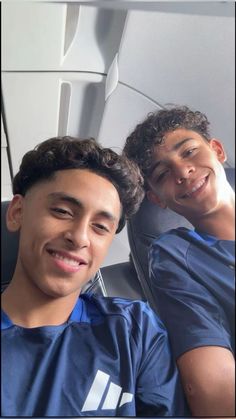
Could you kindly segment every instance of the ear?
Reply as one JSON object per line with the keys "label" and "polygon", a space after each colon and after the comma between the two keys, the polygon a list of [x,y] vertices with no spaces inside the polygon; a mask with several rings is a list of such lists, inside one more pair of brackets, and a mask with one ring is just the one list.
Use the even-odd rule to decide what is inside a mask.
{"label": "ear", "polygon": [[6,222],[8,230],[12,232],[15,232],[19,230],[21,226],[22,215],[23,211],[23,202],[24,198],[22,195],[16,194],[18,195],[14,195],[14,196],[8,207],[6,217]]}
{"label": "ear", "polygon": [[164,209],[168,208],[167,207],[166,203],[161,200],[156,193],[155,194],[152,190],[148,190],[150,191],[147,191],[147,197],[149,201],[159,206]]}
{"label": "ear", "polygon": [[221,142],[218,140],[214,138],[212,138],[209,143],[210,146],[214,152],[215,152],[218,159],[222,164],[226,161],[227,158],[226,153]]}

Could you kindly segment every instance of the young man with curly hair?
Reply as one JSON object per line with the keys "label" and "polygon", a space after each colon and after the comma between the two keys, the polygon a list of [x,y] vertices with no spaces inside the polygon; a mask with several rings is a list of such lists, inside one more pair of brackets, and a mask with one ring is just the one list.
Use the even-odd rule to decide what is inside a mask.
{"label": "young man with curly hair", "polygon": [[136,165],[109,149],[104,149],[92,139],[81,140],[70,137],[59,137],[45,141],[24,156],[20,168],[13,181],[13,197],[7,212],[7,227],[12,232],[20,231],[19,250],[14,276],[2,296],[2,416],[157,416],[184,415],[186,411],[178,373],[170,353],[167,332],[159,319],[144,302],[82,294],[81,289],[98,270],[116,233],[122,230],[126,220],[137,210],[143,197],[142,178]]}
{"label": "young man with curly hair", "polygon": [[138,164],[144,177],[147,196],[151,201],[163,208],[168,208],[183,216],[194,226],[194,230],[183,228],[173,229],[161,235],[152,243],[149,256],[151,283],[160,316],[168,330],[174,355],[179,369],[187,398],[193,415],[198,416],[235,416],[235,364],[234,355],[235,351],[234,296],[235,281],[234,277],[235,255],[235,197],[234,192],[227,180],[223,164],[227,158],[221,141],[210,136],[208,119],[202,112],[192,110],[185,106],[171,106],[151,114],[137,126],[127,139],[123,153]]}

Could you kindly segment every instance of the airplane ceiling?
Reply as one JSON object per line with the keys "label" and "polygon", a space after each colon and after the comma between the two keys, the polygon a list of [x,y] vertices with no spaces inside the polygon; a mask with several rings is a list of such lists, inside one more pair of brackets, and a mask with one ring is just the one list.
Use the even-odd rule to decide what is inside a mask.
{"label": "airplane ceiling", "polygon": [[[95,136],[102,144],[121,150],[127,135],[150,111],[163,107],[168,103],[186,104],[207,114],[211,122],[212,134],[223,141],[228,155],[228,165],[235,167],[234,152],[234,75],[235,71],[234,56],[234,2],[157,2],[108,0],[97,2],[41,1],[2,1],[2,75],[3,117],[6,139],[2,145],[4,158],[8,159],[12,173],[16,172],[22,155],[31,147],[48,137],[58,135]],[[3,178],[8,176],[5,184],[10,184],[9,174],[4,171]]]}

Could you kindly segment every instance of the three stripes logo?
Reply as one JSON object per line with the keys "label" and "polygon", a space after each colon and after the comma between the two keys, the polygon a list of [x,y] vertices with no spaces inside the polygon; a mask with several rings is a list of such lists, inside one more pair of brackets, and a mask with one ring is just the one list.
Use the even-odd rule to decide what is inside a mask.
{"label": "three stripes logo", "polygon": [[110,381],[110,375],[107,374],[100,370],[98,370],[89,392],[82,408],[81,412],[94,411],[99,410],[101,402],[104,395],[105,391],[107,391],[103,403],[101,407],[102,410],[112,409],[112,410],[125,404],[131,402],[133,398],[133,394],[125,392],[122,393],[122,388],[116,384]]}

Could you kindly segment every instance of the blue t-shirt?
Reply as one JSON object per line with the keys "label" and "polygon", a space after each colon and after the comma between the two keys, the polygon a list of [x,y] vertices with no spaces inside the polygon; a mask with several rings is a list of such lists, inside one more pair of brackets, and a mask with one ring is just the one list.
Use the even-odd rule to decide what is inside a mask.
{"label": "blue t-shirt", "polygon": [[187,351],[197,347],[210,345],[226,347],[235,352],[235,274],[234,270],[235,260],[235,242],[228,240],[219,240],[215,237],[198,231],[185,228],[177,228],[163,234],[152,243],[149,256],[151,282],[152,290],[156,299],[159,314],[168,331],[175,358]]}
{"label": "blue t-shirt", "polygon": [[169,347],[167,333],[162,323],[146,303],[116,298],[95,297],[84,293],[78,300],[68,321],[63,325],[25,328],[14,325],[6,314],[2,314],[2,416],[11,416],[149,416],[184,415],[188,413],[178,375]]}

